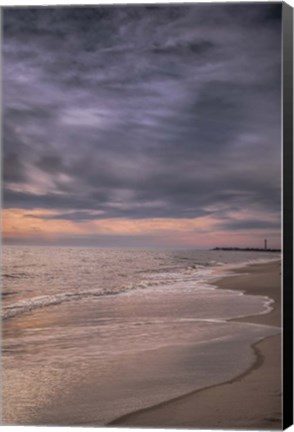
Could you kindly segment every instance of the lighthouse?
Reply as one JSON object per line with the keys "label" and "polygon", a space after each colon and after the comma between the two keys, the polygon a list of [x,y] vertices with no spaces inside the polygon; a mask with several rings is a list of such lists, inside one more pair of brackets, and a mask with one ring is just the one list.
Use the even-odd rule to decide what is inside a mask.
{"label": "lighthouse", "polygon": [[265,239],[264,242],[264,250],[267,250],[267,239]]}

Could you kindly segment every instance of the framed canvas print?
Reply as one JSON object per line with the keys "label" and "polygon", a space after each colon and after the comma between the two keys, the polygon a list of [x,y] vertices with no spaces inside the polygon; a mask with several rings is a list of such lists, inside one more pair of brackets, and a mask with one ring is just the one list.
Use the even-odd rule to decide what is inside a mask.
{"label": "framed canvas print", "polygon": [[284,2],[196,3],[149,4],[2,6],[2,206],[3,210],[2,297],[2,424],[21,426],[101,426],[191,429],[280,430],[293,424],[293,8]]}

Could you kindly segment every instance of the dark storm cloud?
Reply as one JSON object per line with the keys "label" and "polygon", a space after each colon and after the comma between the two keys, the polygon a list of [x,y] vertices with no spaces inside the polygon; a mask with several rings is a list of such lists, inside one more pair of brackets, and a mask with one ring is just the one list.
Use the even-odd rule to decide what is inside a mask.
{"label": "dark storm cloud", "polygon": [[8,182],[21,183],[23,182],[25,176],[24,175],[24,168],[22,162],[17,154],[13,153],[14,152],[10,152],[4,155],[3,166],[3,173],[4,181]]}
{"label": "dark storm cloud", "polygon": [[[79,221],[93,218],[196,217],[211,213],[224,219],[230,210],[262,211],[278,216],[280,201],[280,131],[281,5],[263,4],[199,4],[178,6],[67,8],[16,8],[4,10],[3,54],[4,64],[4,160],[5,174],[4,207],[61,210],[62,214],[53,217]],[[236,229],[237,225],[228,219],[227,229]]]}

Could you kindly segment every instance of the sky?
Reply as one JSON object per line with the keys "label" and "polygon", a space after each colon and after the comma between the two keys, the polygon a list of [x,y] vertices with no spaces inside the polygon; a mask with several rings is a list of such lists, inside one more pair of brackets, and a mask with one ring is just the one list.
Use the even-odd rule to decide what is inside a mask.
{"label": "sky", "polygon": [[269,247],[280,247],[281,191],[281,4],[199,4],[182,5],[10,8],[3,9],[3,218],[4,242],[8,244],[40,244],[72,246],[183,248],[210,248],[218,246],[262,247],[266,237]]}

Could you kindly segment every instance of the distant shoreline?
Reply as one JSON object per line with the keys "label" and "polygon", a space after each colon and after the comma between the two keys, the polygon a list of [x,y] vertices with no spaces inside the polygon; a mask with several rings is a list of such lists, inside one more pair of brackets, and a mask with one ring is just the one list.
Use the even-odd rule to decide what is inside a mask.
{"label": "distant shoreline", "polygon": [[215,251],[237,251],[256,252],[270,252],[281,253],[281,249],[273,249],[255,248],[248,248],[230,247],[216,247],[210,250]]}

